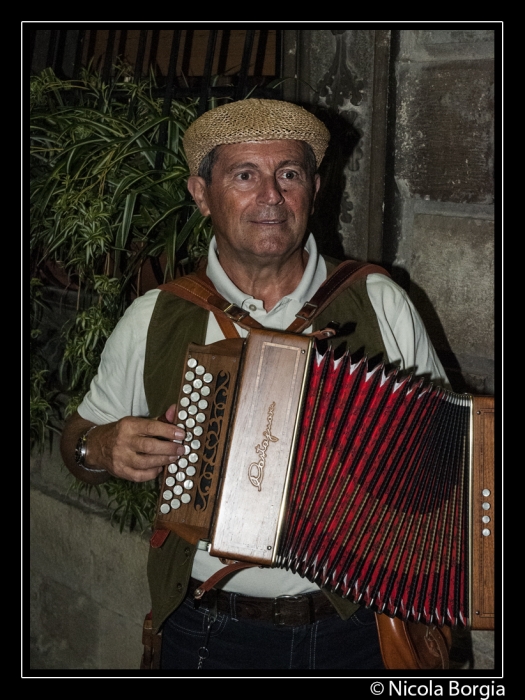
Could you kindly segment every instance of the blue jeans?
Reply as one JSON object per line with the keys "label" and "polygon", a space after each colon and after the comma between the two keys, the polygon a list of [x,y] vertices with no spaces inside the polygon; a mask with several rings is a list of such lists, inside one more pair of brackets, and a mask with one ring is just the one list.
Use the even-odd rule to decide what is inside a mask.
{"label": "blue jeans", "polygon": [[[297,627],[279,626],[270,622],[235,618],[235,609],[229,614],[219,613],[211,627],[201,670],[236,669],[254,670],[259,669],[311,669],[349,670],[384,669],[380,652],[374,613],[363,607],[347,621],[342,621],[337,614],[310,624]],[[168,618],[163,628],[162,639],[161,669],[196,670],[208,627],[209,610],[205,607],[194,608],[193,600],[188,599]]]}

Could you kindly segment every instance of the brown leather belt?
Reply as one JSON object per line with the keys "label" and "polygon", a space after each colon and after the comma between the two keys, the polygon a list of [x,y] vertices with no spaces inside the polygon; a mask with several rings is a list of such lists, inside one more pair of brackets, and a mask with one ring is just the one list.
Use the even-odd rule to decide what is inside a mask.
{"label": "brown leather belt", "polygon": [[[212,589],[203,595],[199,602],[203,605],[210,608],[216,607],[216,611],[226,613],[235,618],[271,622],[276,625],[287,626],[302,626],[329,617],[337,616],[337,612],[326,596],[321,591],[313,593],[289,596],[285,595],[274,598],[255,597],[234,593],[230,593],[216,589]],[[191,577],[188,590],[188,596],[192,597],[195,590],[203,584]]]}

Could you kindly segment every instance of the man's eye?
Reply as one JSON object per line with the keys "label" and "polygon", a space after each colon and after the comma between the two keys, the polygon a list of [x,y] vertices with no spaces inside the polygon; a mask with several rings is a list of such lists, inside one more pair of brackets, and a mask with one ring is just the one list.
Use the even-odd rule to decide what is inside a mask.
{"label": "man's eye", "polygon": [[297,172],[293,171],[285,171],[282,176],[286,179],[293,179],[297,177]]}
{"label": "man's eye", "polygon": [[237,175],[238,179],[243,180],[249,180],[250,178],[250,173],[246,172],[242,172]]}

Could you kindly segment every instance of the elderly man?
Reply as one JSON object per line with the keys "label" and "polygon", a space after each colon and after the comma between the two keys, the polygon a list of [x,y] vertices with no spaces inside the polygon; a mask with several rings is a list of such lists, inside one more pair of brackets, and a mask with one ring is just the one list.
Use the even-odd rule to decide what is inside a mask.
{"label": "elderly man", "polygon": [[[304,109],[282,101],[251,99],[224,105],[201,116],[186,132],[184,142],[191,174],[187,185],[200,211],[212,218],[214,237],[210,245],[206,274],[220,295],[248,313],[263,326],[284,331],[323,282],[334,265],[320,257],[307,227],[319,187],[318,169],[330,137],[323,124]],[[154,630],[162,629],[162,669],[383,669],[373,613],[284,569],[257,567],[236,572],[195,605],[191,593],[223,565],[215,558],[172,533],[150,552],[148,571],[152,598]],[[157,478],[163,467],[183,454],[184,431],[175,425],[175,400],[187,343],[212,343],[224,337],[219,317],[165,291],[153,290],[134,302],[124,315],[107,344],[90,391],[64,429],[61,453],[71,473],[87,483],[100,484],[110,475],[138,482]],[[367,353],[441,381],[447,379],[415,309],[405,293],[384,275],[372,274],[341,296],[331,307],[330,318],[346,329],[343,339],[351,351],[364,348]],[[238,334],[246,336],[246,330],[237,326]],[[167,423],[153,419],[164,414]]]}

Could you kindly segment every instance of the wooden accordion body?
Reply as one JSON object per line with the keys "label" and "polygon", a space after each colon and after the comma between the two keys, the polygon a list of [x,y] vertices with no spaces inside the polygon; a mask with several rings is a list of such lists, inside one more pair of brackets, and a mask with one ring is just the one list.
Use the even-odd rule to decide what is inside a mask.
{"label": "wooden accordion body", "polygon": [[187,455],[164,469],[155,528],[172,530],[190,542],[208,541],[210,554],[218,557],[289,569],[322,586],[386,614],[429,624],[494,629],[494,398],[456,394],[378,364],[372,369],[366,359],[355,360],[347,353],[335,360],[332,350],[320,355],[312,337],[259,329],[245,339],[226,340],[207,346],[189,345],[185,374],[179,397],[179,424],[187,430]]}

